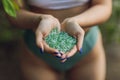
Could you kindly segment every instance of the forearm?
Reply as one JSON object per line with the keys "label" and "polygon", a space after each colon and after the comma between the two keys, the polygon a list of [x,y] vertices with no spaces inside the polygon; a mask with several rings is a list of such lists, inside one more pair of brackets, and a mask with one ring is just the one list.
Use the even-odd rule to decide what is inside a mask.
{"label": "forearm", "polygon": [[19,28],[26,29],[32,29],[37,27],[41,19],[40,15],[41,16],[42,15],[34,13],[23,9],[22,9],[18,11],[17,12],[16,14],[18,15],[14,18],[9,16],[8,19],[9,17],[10,22],[14,25]]}
{"label": "forearm", "polygon": [[104,22],[110,17],[112,9],[112,4],[110,3],[106,4],[108,5],[104,4],[93,4],[93,6],[86,11],[79,15],[73,17],[76,21],[77,22],[81,25],[80,26],[84,28],[85,27],[89,27],[100,24]]}

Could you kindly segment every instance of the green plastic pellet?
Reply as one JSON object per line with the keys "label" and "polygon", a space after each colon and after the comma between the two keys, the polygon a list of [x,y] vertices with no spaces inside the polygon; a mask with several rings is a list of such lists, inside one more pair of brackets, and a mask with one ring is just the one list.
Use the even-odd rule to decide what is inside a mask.
{"label": "green plastic pellet", "polygon": [[77,42],[75,38],[69,35],[67,34],[69,33],[63,32],[59,32],[57,28],[54,28],[50,33],[45,39],[46,43],[51,47],[57,49],[62,52],[66,52],[70,51],[73,47],[75,44],[76,46],[76,42]]}

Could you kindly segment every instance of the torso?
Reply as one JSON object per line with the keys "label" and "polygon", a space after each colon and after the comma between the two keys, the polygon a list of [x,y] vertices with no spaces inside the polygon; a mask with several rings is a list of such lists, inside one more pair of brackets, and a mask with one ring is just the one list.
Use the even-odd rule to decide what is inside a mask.
{"label": "torso", "polygon": [[39,7],[45,9],[51,9],[55,10],[66,9],[74,7],[83,5],[90,2],[92,0],[28,0],[28,4],[33,5],[37,7]]}
{"label": "torso", "polygon": [[[43,14],[50,14],[54,16],[60,20],[61,23],[65,18],[74,16],[79,14],[83,12],[89,8],[90,6],[89,2],[88,4],[84,4],[84,5],[71,8],[67,9],[55,10],[45,9],[38,7],[29,5],[31,10],[31,11]],[[21,59],[28,59],[28,62],[35,64],[39,64],[40,63],[40,59],[38,60],[39,59],[35,57],[31,52],[31,55],[29,50],[28,53],[26,49],[26,53],[23,54],[26,55],[24,58]],[[88,59],[91,57],[87,57]],[[25,60],[22,61],[25,62]],[[26,54],[27,53],[29,54]]]}
{"label": "torso", "polygon": [[66,18],[74,16],[79,14],[83,12],[89,8],[90,6],[90,2],[88,3],[89,2],[82,4],[82,5],[70,8],[64,9],[46,9],[38,7],[33,5],[29,5],[31,10],[31,11],[43,14],[50,14],[59,19],[61,23],[65,18]]}

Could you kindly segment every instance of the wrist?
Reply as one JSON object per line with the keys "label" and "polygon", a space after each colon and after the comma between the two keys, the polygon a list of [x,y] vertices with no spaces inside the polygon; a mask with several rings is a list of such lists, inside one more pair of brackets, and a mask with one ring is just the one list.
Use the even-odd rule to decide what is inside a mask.
{"label": "wrist", "polygon": [[71,22],[73,22],[78,23],[78,19],[76,17],[72,17],[68,20]]}
{"label": "wrist", "polygon": [[33,32],[35,32],[38,26],[42,19],[41,15],[37,15],[39,16],[34,17],[33,21],[34,25],[33,29],[32,27]]}

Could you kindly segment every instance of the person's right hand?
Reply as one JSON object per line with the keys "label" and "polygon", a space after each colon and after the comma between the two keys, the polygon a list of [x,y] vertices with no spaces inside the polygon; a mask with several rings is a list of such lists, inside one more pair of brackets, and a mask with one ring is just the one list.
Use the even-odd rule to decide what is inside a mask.
{"label": "person's right hand", "polygon": [[44,51],[48,53],[50,53],[55,56],[58,57],[62,56],[61,55],[60,52],[56,49],[49,47],[49,45],[47,45],[47,44],[44,40],[44,39],[50,32],[53,28],[57,27],[60,32],[60,24],[58,19],[50,15],[42,15],[42,19],[39,24],[35,31],[36,39],[36,43],[39,48],[40,48],[40,52],[43,53]]}

